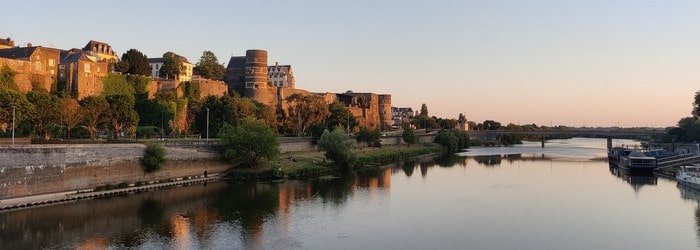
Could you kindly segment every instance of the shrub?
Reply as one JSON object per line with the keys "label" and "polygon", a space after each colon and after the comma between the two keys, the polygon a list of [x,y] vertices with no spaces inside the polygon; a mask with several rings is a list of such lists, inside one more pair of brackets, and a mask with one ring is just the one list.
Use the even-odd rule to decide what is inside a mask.
{"label": "shrub", "polygon": [[143,157],[141,161],[141,164],[145,172],[148,173],[154,172],[160,169],[165,162],[165,149],[159,144],[155,143],[151,143],[146,146]]}
{"label": "shrub", "polygon": [[227,124],[221,128],[219,136],[224,149],[224,156],[234,162],[242,161],[246,163],[249,167],[253,167],[257,166],[261,159],[271,160],[277,157],[279,153],[279,139],[269,126],[262,121],[251,118],[247,118],[242,121],[240,125],[234,127]]}
{"label": "shrub", "polygon": [[355,154],[353,150],[354,143],[344,132],[339,130],[335,130],[332,132],[325,130],[322,135],[318,142],[319,149],[325,151],[325,156],[332,161],[336,165],[342,167],[352,167],[355,162],[356,158]]}

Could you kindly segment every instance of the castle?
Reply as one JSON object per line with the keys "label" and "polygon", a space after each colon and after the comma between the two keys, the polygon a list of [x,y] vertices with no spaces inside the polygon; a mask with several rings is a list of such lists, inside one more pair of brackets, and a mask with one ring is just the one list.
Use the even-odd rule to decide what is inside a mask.
{"label": "castle", "polygon": [[326,103],[340,102],[345,105],[358,120],[361,126],[365,126],[371,129],[390,129],[393,124],[391,109],[391,94],[357,93],[350,91],[343,93],[313,93],[295,87],[295,80],[291,65],[281,65],[277,63],[268,67],[267,50],[247,50],[245,56],[234,56],[230,58],[224,79],[230,93],[237,93],[243,97],[250,98],[267,105],[284,110],[287,108],[286,98],[294,94],[322,96]]}

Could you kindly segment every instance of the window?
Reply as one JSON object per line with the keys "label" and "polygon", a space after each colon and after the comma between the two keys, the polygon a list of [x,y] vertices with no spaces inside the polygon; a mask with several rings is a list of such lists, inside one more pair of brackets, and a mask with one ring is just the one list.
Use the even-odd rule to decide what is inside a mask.
{"label": "window", "polygon": [[53,67],[55,62],[54,63],[54,59],[49,59],[48,61],[48,65],[51,67]]}
{"label": "window", "polygon": [[100,67],[97,67],[96,69],[99,74],[100,72]]}
{"label": "window", "polygon": [[86,73],[90,73],[90,65],[89,63],[85,63],[84,66],[84,72]]}

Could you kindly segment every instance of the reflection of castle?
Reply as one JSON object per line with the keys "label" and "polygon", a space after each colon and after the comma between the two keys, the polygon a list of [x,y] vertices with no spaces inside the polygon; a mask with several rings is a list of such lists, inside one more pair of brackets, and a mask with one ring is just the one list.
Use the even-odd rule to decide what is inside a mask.
{"label": "reflection of castle", "polygon": [[327,103],[339,102],[345,105],[359,121],[361,125],[370,128],[377,128],[388,129],[392,126],[391,113],[391,96],[386,94],[364,93],[354,93],[350,91],[343,93],[314,93],[301,89],[295,88],[295,78],[291,65],[281,65],[277,63],[268,67],[267,50],[247,50],[245,56],[234,56],[230,58],[224,79],[228,86],[229,93],[237,93],[243,97],[250,98],[269,106],[276,107],[286,110],[287,106],[285,99],[294,94],[322,96]]}

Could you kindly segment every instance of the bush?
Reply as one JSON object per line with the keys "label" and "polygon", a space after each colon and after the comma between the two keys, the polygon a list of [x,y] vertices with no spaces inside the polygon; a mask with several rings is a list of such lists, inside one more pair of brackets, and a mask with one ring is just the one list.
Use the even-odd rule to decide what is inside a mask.
{"label": "bush", "polygon": [[404,126],[403,134],[402,136],[405,143],[410,147],[411,144],[413,144],[417,142],[417,138],[413,129],[409,126]]}
{"label": "bush", "polygon": [[262,121],[251,118],[247,118],[242,121],[240,125],[234,127],[227,124],[222,127],[219,134],[224,150],[224,156],[234,162],[244,161],[250,167],[255,167],[264,158],[268,160],[275,159],[279,153],[279,139],[269,126]]}
{"label": "bush", "polygon": [[145,172],[148,173],[154,172],[160,169],[165,162],[165,149],[159,144],[155,143],[151,143],[146,146],[143,157],[141,161],[141,164]]}
{"label": "bush", "polygon": [[319,149],[325,151],[325,157],[331,160],[336,165],[342,167],[352,167],[356,159],[355,153],[353,151],[354,142],[342,131],[338,130],[335,130],[332,132],[325,130],[322,135],[318,142]]}
{"label": "bush", "polygon": [[442,146],[444,150],[448,153],[453,153],[457,151],[458,147],[458,139],[452,131],[441,129],[443,130],[439,130],[434,140],[434,142]]}
{"label": "bush", "polygon": [[381,147],[381,142],[380,144],[381,137],[381,133],[379,129],[371,130],[363,126],[362,126],[355,139],[359,142],[365,143],[370,146],[375,147]]}

